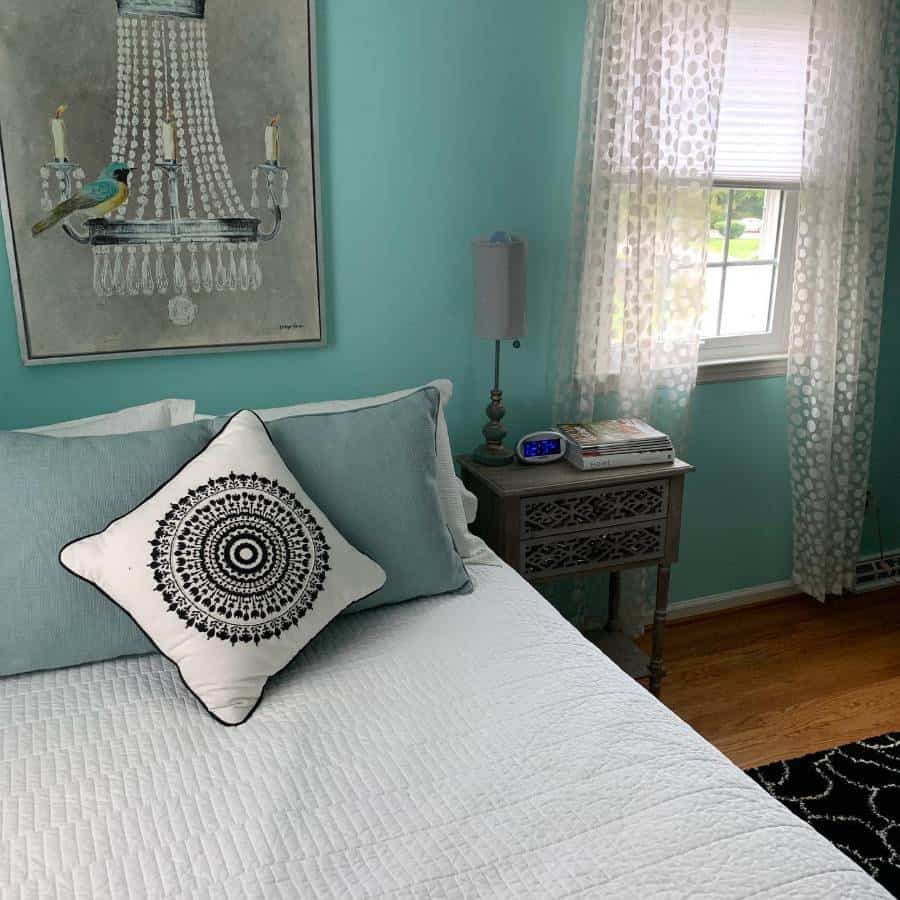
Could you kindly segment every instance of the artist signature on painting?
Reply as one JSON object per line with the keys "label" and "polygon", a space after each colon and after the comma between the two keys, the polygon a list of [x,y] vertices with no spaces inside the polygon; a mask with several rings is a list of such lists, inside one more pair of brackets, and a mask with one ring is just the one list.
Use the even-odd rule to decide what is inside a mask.
{"label": "artist signature on painting", "polygon": [[283,323],[279,325],[279,329],[284,330],[301,329],[305,327],[303,323],[293,322],[295,323]]}

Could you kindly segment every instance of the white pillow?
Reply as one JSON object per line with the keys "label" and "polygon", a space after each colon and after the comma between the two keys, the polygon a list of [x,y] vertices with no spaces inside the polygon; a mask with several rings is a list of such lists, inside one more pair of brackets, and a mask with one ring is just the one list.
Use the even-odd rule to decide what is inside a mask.
{"label": "white pillow", "polygon": [[178,425],[187,424],[194,421],[195,400],[166,399],[151,403],[127,408],[114,412],[91,417],[22,430],[29,433],[60,437],[102,436],[156,430]]}
{"label": "white pillow", "polygon": [[[497,558],[484,542],[468,530],[467,522],[475,519],[468,519],[464,503],[463,486],[457,479],[444,411],[453,394],[453,383],[447,379],[440,379],[428,383],[440,392],[441,402],[438,414],[436,438],[437,448],[437,484],[443,519],[448,528],[457,551],[465,564],[497,564]],[[266,422],[291,416],[354,410],[381,404],[407,396],[421,389],[417,387],[378,396],[348,400],[328,401],[257,410],[258,415]],[[197,415],[197,420],[210,417]]]}
{"label": "white pillow", "polygon": [[383,587],[386,574],[377,564],[350,545],[309,498],[281,459],[259,417],[245,410],[235,415],[205,449],[137,508],[110,523],[102,532],[69,543],[59,553],[62,566],[97,587],[128,614],[167,658],[174,662],[187,686],[218,721],[230,725],[240,724],[253,714],[269,678],[287,665],[320,630],[352,603]]}
{"label": "white pillow", "polygon": [[472,524],[475,520],[477,516],[478,502],[477,496],[466,488],[462,480],[457,477],[457,485],[463,507],[467,524]]}

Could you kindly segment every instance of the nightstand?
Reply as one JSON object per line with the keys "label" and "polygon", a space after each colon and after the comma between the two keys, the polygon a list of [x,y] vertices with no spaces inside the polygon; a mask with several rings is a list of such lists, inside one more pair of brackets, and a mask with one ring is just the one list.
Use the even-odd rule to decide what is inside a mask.
{"label": "nightstand", "polygon": [[[684,478],[694,467],[680,460],[665,464],[581,472],[564,460],[543,465],[482,466],[468,457],[459,458],[464,485],[478,497],[478,515],[471,528],[501,557],[531,583],[565,576],[609,573],[609,617],[604,633],[591,639],[625,670],[636,677],[649,676],[650,691],[658,696],[664,671],[663,656],[664,630],[668,607],[670,567],[678,558]],[[620,573],[624,569],[652,565],[657,567],[656,598],[651,654],[648,659],[622,632],[619,625]]]}

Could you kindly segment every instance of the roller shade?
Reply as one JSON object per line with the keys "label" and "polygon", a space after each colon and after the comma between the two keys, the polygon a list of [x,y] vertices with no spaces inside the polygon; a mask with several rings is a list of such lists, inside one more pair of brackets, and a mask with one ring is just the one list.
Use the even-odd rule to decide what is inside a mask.
{"label": "roller shade", "polygon": [[787,187],[799,185],[802,158],[803,128],[810,21],[810,0],[732,0],[716,152],[715,175],[717,181]]}

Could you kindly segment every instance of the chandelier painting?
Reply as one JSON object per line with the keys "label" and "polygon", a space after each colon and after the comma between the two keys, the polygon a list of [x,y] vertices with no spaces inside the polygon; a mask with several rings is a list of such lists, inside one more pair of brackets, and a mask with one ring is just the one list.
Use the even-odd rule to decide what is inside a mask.
{"label": "chandelier painting", "polygon": [[[107,305],[138,298],[157,305],[174,328],[193,326],[218,296],[243,296],[246,304],[265,291],[269,259],[266,248],[283,241],[289,203],[289,171],[282,158],[282,133],[287,121],[270,108],[242,128],[241,141],[258,149],[257,159],[238,172],[230,163],[232,150],[221,129],[223,88],[214,87],[209,61],[214,52],[207,24],[207,8],[227,4],[222,0],[102,0],[115,27],[115,45],[115,84],[109,86],[109,121],[96,124],[108,134],[103,168],[85,163],[69,129],[78,114],[77,102],[65,102],[46,111],[48,159],[35,161],[32,177],[38,176],[39,214],[30,227],[35,239],[69,240],[89,261],[82,288]],[[307,216],[315,217],[311,113],[308,133],[299,142],[308,148],[308,173],[300,173]],[[268,327],[282,331],[305,327],[280,309],[277,323]],[[312,335],[315,343],[321,339],[321,321]],[[312,251],[318,278],[318,249]],[[314,102],[310,83],[308,103]]]}

